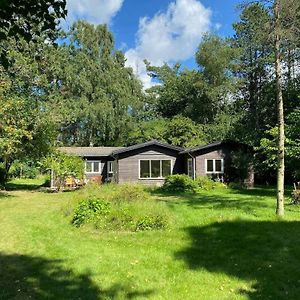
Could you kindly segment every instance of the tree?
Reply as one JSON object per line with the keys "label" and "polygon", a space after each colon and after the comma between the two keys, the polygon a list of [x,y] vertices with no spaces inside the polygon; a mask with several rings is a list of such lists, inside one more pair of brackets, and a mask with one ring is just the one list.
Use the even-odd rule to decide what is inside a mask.
{"label": "tree", "polygon": [[275,60],[276,86],[277,105],[278,121],[278,154],[277,177],[277,204],[276,213],[279,217],[284,215],[284,169],[285,171],[284,156],[285,146],[284,117],[283,94],[282,71],[282,60],[283,40],[293,40],[298,32],[298,26],[300,23],[299,19],[300,15],[300,5],[299,1],[291,0],[274,0],[273,7],[273,17],[274,19],[273,24]]}
{"label": "tree", "polygon": [[284,171],[285,167],[284,160],[284,153],[285,149],[284,144],[285,139],[284,128],[284,120],[283,99],[282,88],[281,53],[280,55],[281,49],[282,37],[281,26],[279,0],[275,0],[274,7],[274,23],[275,45],[275,62],[276,84],[277,103],[278,121],[278,155],[277,178],[277,203],[276,214],[280,216],[284,216]]}
{"label": "tree", "polygon": [[19,159],[29,158],[37,160],[47,154],[52,145],[55,138],[55,128],[46,108],[45,104],[47,100],[46,93],[47,84],[44,83],[44,78],[40,70],[40,58],[45,47],[48,47],[41,38],[41,43],[26,42],[22,39],[18,42],[22,43],[23,50],[21,53],[16,47],[16,41],[13,37],[3,42],[9,50],[8,57],[13,63],[6,68],[0,67],[0,96],[1,100],[0,113],[0,151],[1,173],[0,184],[4,186],[8,178],[8,172],[14,160]]}
{"label": "tree", "polygon": [[13,94],[10,88],[10,82],[2,76],[0,91],[1,104],[0,109],[0,185],[5,185],[8,178],[8,172],[14,160],[26,157],[39,157],[47,153],[50,146],[49,139],[51,139],[51,131],[44,122],[40,119],[41,115],[34,102],[28,101],[24,95]]}
{"label": "tree", "polygon": [[233,24],[235,31],[234,37],[231,40],[232,47],[236,48],[239,53],[236,72],[241,79],[240,95],[242,95],[241,100],[240,110],[246,112],[237,127],[236,135],[239,135],[241,140],[252,145],[257,146],[262,136],[267,128],[270,124],[275,125],[276,121],[276,117],[274,116],[275,104],[273,99],[275,95],[274,90],[275,86],[271,77],[270,70],[273,65],[273,46],[269,37],[270,29],[270,17],[268,9],[259,3],[255,3],[245,7],[241,13],[239,21]]}
{"label": "tree", "polygon": [[[12,1],[8,0],[2,0],[0,4],[0,41],[6,40],[11,37],[24,39],[28,42],[33,40],[42,35],[46,36],[51,39],[55,38],[55,30],[59,19],[65,17],[67,12],[65,8],[66,4],[66,0],[42,0],[38,1],[34,0],[16,0]],[[1,64],[7,67],[8,65],[7,50],[1,43],[0,52]]]}
{"label": "tree", "polygon": [[172,67],[166,64],[160,67],[152,66],[146,62],[148,74],[160,82],[160,84],[146,91],[157,99],[157,108],[158,114],[162,117],[171,118],[177,115],[181,115],[187,117],[200,124],[209,124],[213,123],[216,116],[223,111],[228,104],[232,100],[235,90],[238,85],[238,80],[233,73],[235,66],[234,60],[236,55],[236,50],[231,48],[229,42],[218,37],[207,35],[203,39],[195,55],[200,70],[193,70],[181,69],[180,64],[176,64]]}
{"label": "tree", "polygon": [[81,157],[69,155],[58,150],[53,152],[42,160],[41,165],[46,169],[51,171],[55,181],[55,185],[60,189],[65,185],[65,181],[68,176],[71,176],[79,179],[83,179],[84,171],[84,162]]}
{"label": "tree", "polygon": [[[63,35],[62,44],[56,48],[52,47],[46,68],[47,80],[53,84],[53,103],[57,103],[67,117],[64,122],[60,123],[58,129],[60,131],[59,138],[62,143],[68,145],[88,146],[93,145],[113,146],[125,143],[128,132],[138,118],[138,113],[142,108],[144,96],[142,90],[141,84],[134,76],[131,68],[125,67],[125,59],[123,53],[114,49],[113,35],[108,30],[106,25],[95,26],[83,21],[78,21],[72,26],[71,30]],[[52,109],[57,109],[58,105],[53,104]]]}
{"label": "tree", "polygon": [[129,144],[143,143],[152,139],[156,139],[162,142],[168,143],[174,145],[184,147],[191,147],[206,143],[206,139],[203,126],[197,124],[190,119],[179,115],[178,115],[170,119],[164,119],[162,118],[150,121],[147,121],[138,123],[134,130],[130,132],[128,140]]}
{"label": "tree", "polygon": [[[295,44],[297,37],[297,33],[299,26],[299,9],[300,5],[299,1],[291,0],[286,1],[278,0],[270,1],[256,1],[252,2],[246,6],[243,17],[247,15],[248,24],[246,23],[249,28],[254,30],[243,31],[247,27],[242,23],[236,24],[236,29],[238,33],[244,37],[251,37],[251,42],[247,47],[249,54],[254,53],[254,70],[250,71],[249,83],[255,88],[250,90],[250,98],[255,107],[260,101],[262,93],[259,91],[261,86],[261,75],[267,74],[268,85],[273,79],[270,75],[272,70],[275,77],[274,83],[275,91],[274,98],[276,98],[277,113],[277,127],[278,131],[277,140],[277,204],[276,213],[280,216],[284,216],[284,153],[285,149],[284,142],[284,107],[283,96],[285,85],[282,69],[282,65],[286,63],[284,59],[287,57],[289,59],[291,55],[284,55],[284,52],[291,49],[291,44]],[[254,133],[259,126],[262,133],[267,129],[257,123],[254,127]],[[270,66],[268,59],[269,55],[274,58],[273,62]],[[267,51],[264,50],[264,45],[267,45]],[[266,124],[273,127],[272,122]],[[237,39],[237,41],[248,41],[241,39]],[[287,82],[291,82],[289,75]],[[253,63],[252,58],[249,63]],[[272,102],[269,107],[273,107]],[[261,23],[262,19],[266,21]],[[245,42],[242,47],[245,47]],[[289,60],[286,64],[289,65]],[[288,67],[289,72],[291,67]],[[267,105],[262,106],[267,108]],[[271,110],[269,115],[272,115]]]}

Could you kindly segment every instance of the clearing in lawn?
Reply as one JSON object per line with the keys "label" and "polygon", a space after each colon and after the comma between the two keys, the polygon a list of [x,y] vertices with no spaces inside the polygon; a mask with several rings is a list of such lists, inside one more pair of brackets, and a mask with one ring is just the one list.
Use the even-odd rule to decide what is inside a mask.
{"label": "clearing in lawn", "polygon": [[[173,221],[166,230],[141,231],[139,232],[95,230],[92,226],[75,227],[70,224],[70,218],[65,216],[67,208],[81,191],[49,194],[36,190],[22,182],[13,182],[14,191],[0,192],[0,226],[1,230],[0,251],[0,299],[231,299],[299,299],[300,289],[300,210],[298,206],[287,205],[285,220],[275,219],[275,190],[263,188],[248,190],[217,189],[194,194],[167,195],[152,189],[152,196],[169,211]],[[22,184],[22,190],[17,190],[17,184]]]}

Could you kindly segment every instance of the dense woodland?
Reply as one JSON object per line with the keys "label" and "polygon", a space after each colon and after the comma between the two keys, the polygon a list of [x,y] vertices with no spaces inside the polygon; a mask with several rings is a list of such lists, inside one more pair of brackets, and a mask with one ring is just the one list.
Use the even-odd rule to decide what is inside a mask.
{"label": "dense woodland", "polygon": [[[22,32],[12,33],[2,25],[1,34],[0,128],[1,182],[5,181],[11,166],[16,160],[34,164],[58,146],[122,146],[143,142],[153,138],[179,146],[188,147],[224,139],[231,139],[252,145],[256,151],[255,166],[258,180],[274,183],[276,178],[278,130],[275,61],[274,14],[269,2],[257,1],[240,7],[240,20],[233,25],[235,35],[225,38],[209,33],[204,36],[195,54],[196,69],[191,70],[183,68],[179,63],[172,65],[154,66],[145,59],[148,73],[158,84],[145,91],[131,68],[125,66],[125,55],[115,47],[113,35],[106,25],[95,26],[84,21],[75,22],[68,33],[51,26],[45,30],[31,20],[27,20],[36,30],[27,35]],[[280,63],[282,70],[282,84],[284,107],[286,181],[291,182],[300,179],[300,66],[299,61],[300,29],[299,2],[294,0],[285,0],[280,4]],[[64,15],[62,10],[56,17]]]}

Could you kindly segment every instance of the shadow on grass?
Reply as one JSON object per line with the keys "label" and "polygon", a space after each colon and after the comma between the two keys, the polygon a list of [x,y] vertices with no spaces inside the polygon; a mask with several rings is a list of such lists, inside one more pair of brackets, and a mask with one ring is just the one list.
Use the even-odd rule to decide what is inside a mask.
{"label": "shadow on grass", "polygon": [[198,193],[177,193],[179,194],[161,192],[160,190],[154,191],[153,190],[152,194],[158,197],[162,201],[164,201],[170,206],[185,204],[193,208],[198,209],[207,209],[207,208],[219,210],[238,210],[253,214],[255,215],[256,210],[266,207],[271,207],[271,202],[266,201],[265,197],[270,194],[259,189],[245,190],[240,190],[222,189],[220,190],[205,191]]}
{"label": "shadow on grass", "polygon": [[241,294],[245,294],[251,299],[299,299],[300,289],[300,222],[266,221],[262,222],[242,221],[226,221],[228,222],[214,223],[210,225],[201,227],[189,227],[185,229],[188,235],[191,244],[186,248],[175,254],[175,257],[185,261],[189,269],[199,269],[203,268],[211,272],[220,273],[224,273],[245,280],[250,280],[256,282],[250,289],[242,289],[234,292]]}
{"label": "shadow on grass", "polygon": [[0,199],[5,199],[11,197],[11,195],[9,195],[9,194],[5,192],[0,190]]}
{"label": "shadow on grass", "polygon": [[116,284],[108,289],[101,289],[93,283],[88,273],[79,275],[70,270],[63,267],[61,260],[49,260],[39,257],[34,257],[22,255],[10,255],[1,253],[0,256],[0,299],[37,299],[41,300],[45,299],[49,300],[66,299],[115,299],[119,297],[123,299],[132,299],[136,297],[147,297],[154,291],[135,291],[130,287],[123,284]]}
{"label": "shadow on grass", "polygon": [[37,190],[42,187],[42,184],[23,183],[20,183],[8,182],[5,187],[7,191],[24,190],[32,191]]}

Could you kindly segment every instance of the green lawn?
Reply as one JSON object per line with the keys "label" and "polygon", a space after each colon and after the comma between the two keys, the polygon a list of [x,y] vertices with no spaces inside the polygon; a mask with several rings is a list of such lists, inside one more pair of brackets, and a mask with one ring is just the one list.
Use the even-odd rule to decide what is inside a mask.
{"label": "green lawn", "polygon": [[[0,192],[0,299],[175,299],[300,299],[300,207],[286,205],[286,216],[284,220],[277,220],[274,215],[275,205],[275,192],[272,188],[237,191],[228,189],[205,192],[199,195],[186,195],[170,196],[153,192],[153,196],[167,205],[173,218],[172,226],[166,231],[134,232],[99,232],[87,227],[74,228],[64,214],[64,209],[70,200],[80,191],[64,193],[48,194],[36,190],[25,182],[20,181],[11,183],[12,191]],[[22,189],[18,191],[18,184]]]}

